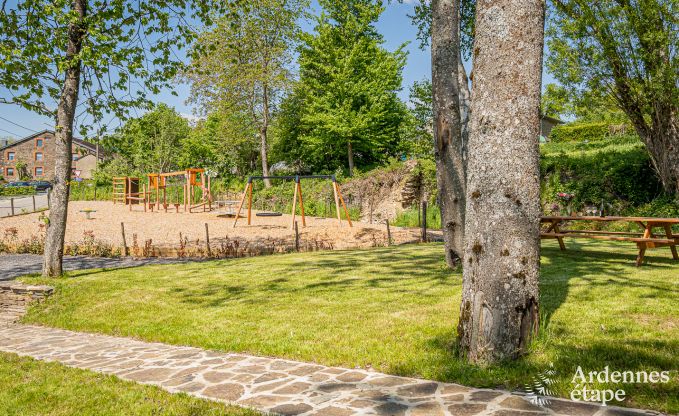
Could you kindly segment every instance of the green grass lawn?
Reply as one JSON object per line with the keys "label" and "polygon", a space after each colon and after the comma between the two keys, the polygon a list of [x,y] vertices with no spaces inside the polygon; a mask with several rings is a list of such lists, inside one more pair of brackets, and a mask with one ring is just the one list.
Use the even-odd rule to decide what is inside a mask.
{"label": "green grass lawn", "polygon": [[124,381],[112,376],[108,376],[89,371],[70,368],[57,363],[48,363],[20,357],[13,354],[0,353],[0,415],[95,415],[99,416],[138,415],[201,415],[254,416],[260,413],[249,410],[196,398],[183,394],[172,394],[155,387]]}
{"label": "green grass lawn", "polygon": [[532,346],[532,353],[519,361],[486,367],[472,366],[458,359],[455,343],[462,275],[448,271],[444,265],[441,244],[415,245],[359,251],[319,252],[106,271],[75,272],[62,279],[46,281],[37,277],[23,280],[56,285],[56,294],[43,304],[32,308],[24,321],[70,329],[134,337],[146,340],[318,362],[329,365],[370,367],[388,373],[421,377],[485,387],[521,388],[552,362],[557,372],[554,392],[568,397],[577,365],[588,371],[601,370],[608,365],[613,370],[672,370],[672,380],[667,384],[609,386],[626,390],[627,398],[621,405],[679,412],[679,288],[679,262],[671,262],[668,249],[649,251],[648,264],[641,268],[634,267],[635,249],[630,244],[568,241],[569,251],[561,253],[554,242],[544,242],[541,285],[541,334]]}

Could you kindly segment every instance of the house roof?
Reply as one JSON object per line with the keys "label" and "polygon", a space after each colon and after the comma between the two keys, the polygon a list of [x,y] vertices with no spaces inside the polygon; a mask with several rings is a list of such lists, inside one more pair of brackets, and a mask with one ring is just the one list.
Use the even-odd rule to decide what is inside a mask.
{"label": "house roof", "polygon": [[540,119],[545,120],[551,122],[555,124],[564,124],[565,122],[557,118],[551,117],[546,115],[542,115]]}
{"label": "house roof", "polygon": [[[51,130],[44,130],[17,140],[5,146],[0,147],[0,151],[7,149],[25,142],[46,134],[54,135],[56,133]],[[89,153],[96,155],[97,149],[96,144],[74,137],[73,142],[74,145],[84,149]],[[104,153],[100,147],[99,157],[102,161],[104,158]]]}

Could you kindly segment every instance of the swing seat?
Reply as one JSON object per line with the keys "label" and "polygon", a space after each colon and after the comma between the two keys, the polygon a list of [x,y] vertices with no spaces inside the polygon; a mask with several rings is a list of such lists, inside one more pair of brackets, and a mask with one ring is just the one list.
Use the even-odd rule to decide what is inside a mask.
{"label": "swing seat", "polygon": [[255,214],[255,215],[259,217],[275,217],[282,216],[283,214],[279,212],[259,212]]}

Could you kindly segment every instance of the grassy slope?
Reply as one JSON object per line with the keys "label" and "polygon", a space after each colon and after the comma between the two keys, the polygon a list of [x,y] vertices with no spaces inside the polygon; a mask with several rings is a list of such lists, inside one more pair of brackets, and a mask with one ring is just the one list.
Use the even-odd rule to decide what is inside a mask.
{"label": "grassy slope", "polygon": [[203,415],[252,416],[259,414],[253,411],[191,397],[185,394],[171,394],[156,387],[142,385],[88,371],[69,368],[56,363],[48,363],[20,357],[12,354],[0,353],[0,415],[96,415],[100,416],[111,415]]}
{"label": "grassy slope", "polygon": [[520,361],[484,368],[468,365],[457,359],[454,343],[462,276],[446,271],[438,245],[407,246],[360,251],[310,253],[168,266],[155,266],[113,271],[77,272],[66,278],[49,282],[57,287],[57,294],[44,304],[32,309],[24,321],[84,331],[91,331],[204,348],[285,357],[333,365],[373,367],[386,372],[476,385],[519,388],[553,362],[558,373],[555,392],[566,397],[572,387],[569,383],[578,364],[586,371],[600,370],[608,364],[612,370],[674,370],[672,382],[662,385],[624,385],[628,397],[624,405],[679,412],[679,315],[678,264],[670,260],[668,249],[650,251],[649,264],[641,268],[634,267],[634,246],[627,244],[568,241],[570,250],[562,254],[551,241],[543,243],[542,299],[542,331],[530,355]]}

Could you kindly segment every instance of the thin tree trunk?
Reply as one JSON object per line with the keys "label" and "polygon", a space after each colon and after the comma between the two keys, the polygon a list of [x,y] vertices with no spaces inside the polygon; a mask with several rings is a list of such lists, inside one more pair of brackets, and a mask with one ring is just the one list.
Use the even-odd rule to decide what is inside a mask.
{"label": "thin tree trunk", "polygon": [[459,260],[463,257],[464,245],[465,193],[465,176],[464,143],[462,139],[462,128],[460,116],[460,96],[458,75],[459,67],[459,37],[458,4],[457,0],[431,0],[432,16],[431,35],[433,108],[434,114],[435,156],[437,167],[437,181],[445,246],[445,256],[447,264],[451,267],[456,267]]}
{"label": "thin tree trunk", "polygon": [[354,169],[354,165],[353,152],[351,140],[349,140],[347,146],[348,158],[349,176],[352,177],[353,175]]}
{"label": "thin tree trunk", "polygon": [[[263,87],[263,117],[262,126],[260,130],[260,139],[261,159],[263,175],[268,176],[269,175],[268,154],[267,150],[269,117],[269,96],[268,85],[265,83]],[[264,179],[265,188],[271,187],[271,181],[268,179]]]}
{"label": "thin tree trunk", "polygon": [[[642,115],[637,118],[629,117],[632,119],[635,129],[644,143],[649,153],[654,168],[663,186],[664,191],[679,200],[679,127],[677,121],[676,110],[672,108],[672,105],[662,106],[657,105],[655,109],[653,119],[651,125],[646,124]],[[640,119],[640,122],[633,122]]]}
{"label": "thin tree trunk", "polygon": [[471,114],[471,101],[472,99],[468,76],[464,67],[462,57],[458,56],[458,71],[457,73],[458,77],[459,93],[460,115],[461,126],[462,146],[462,154],[464,162],[467,163],[467,146],[469,139],[469,122]]}
{"label": "thin tree trunk", "polygon": [[472,105],[468,168],[465,252],[461,309],[458,330],[461,351],[471,362],[491,362],[515,358],[525,351],[538,326],[538,290],[540,242],[539,231],[540,208],[539,193],[539,115],[545,6],[543,0],[482,0],[477,2],[476,33],[474,48],[474,96]]}
{"label": "thin tree trunk", "polygon": [[69,24],[69,38],[66,56],[69,67],[66,70],[64,83],[57,110],[55,134],[55,182],[51,194],[49,221],[45,239],[43,271],[43,276],[50,277],[60,276],[62,272],[62,265],[67,216],[72,160],[72,144],[74,119],[79,93],[81,66],[81,60],[77,56],[80,52],[85,34],[84,19],[87,11],[85,0],[74,0],[73,8],[79,18]]}

